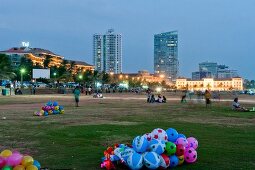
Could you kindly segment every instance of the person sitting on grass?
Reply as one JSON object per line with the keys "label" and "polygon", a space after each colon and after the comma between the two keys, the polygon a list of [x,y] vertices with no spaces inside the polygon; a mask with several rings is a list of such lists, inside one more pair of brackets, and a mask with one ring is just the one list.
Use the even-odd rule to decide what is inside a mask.
{"label": "person sitting on grass", "polygon": [[163,96],[163,103],[166,103],[166,98],[167,97]]}
{"label": "person sitting on grass", "polygon": [[153,95],[152,93],[149,103],[154,103],[155,101],[154,93]]}
{"label": "person sitting on grass", "polygon": [[162,103],[163,103],[163,98],[159,93],[158,98],[155,102]]}
{"label": "person sitting on grass", "polygon": [[93,96],[95,98],[103,98],[103,94],[98,92],[96,93],[94,93]]}
{"label": "person sitting on grass", "polygon": [[232,104],[232,109],[238,111],[250,111],[244,107],[241,107],[238,101],[238,98],[235,98]]}

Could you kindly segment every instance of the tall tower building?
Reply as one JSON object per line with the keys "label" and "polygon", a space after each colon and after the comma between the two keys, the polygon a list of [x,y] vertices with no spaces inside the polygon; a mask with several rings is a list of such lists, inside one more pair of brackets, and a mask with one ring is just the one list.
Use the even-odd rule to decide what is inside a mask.
{"label": "tall tower building", "polygon": [[93,59],[95,67],[95,70],[97,70],[101,72],[104,71],[108,73],[112,72],[116,74],[123,72],[122,71],[122,35],[120,34],[116,34],[113,29],[109,29],[106,34],[102,35],[98,34],[94,34],[93,39]]}
{"label": "tall tower building", "polygon": [[104,70],[103,61],[103,36],[98,34],[94,34],[93,37],[93,63],[95,67],[95,70],[99,70],[97,71],[102,72]]}
{"label": "tall tower building", "polygon": [[154,35],[154,72],[157,74],[164,75],[171,80],[175,81],[178,75],[179,64],[178,57],[178,32],[176,31],[170,31],[172,32],[167,32],[159,34]]}

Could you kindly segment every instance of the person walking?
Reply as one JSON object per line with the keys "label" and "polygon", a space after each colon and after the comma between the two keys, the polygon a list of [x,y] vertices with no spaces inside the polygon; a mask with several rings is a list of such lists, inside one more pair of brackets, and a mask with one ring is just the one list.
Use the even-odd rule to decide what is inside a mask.
{"label": "person walking", "polygon": [[207,91],[206,89],[205,94],[205,96],[206,108],[211,105],[211,94],[208,89]]}
{"label": "person walking", "polygon": [[75,100],[76,106],[77,107],[79,107],[79,104],[80,92],[81,94],[79,86],[76,86],[73,93],[74,93]]}

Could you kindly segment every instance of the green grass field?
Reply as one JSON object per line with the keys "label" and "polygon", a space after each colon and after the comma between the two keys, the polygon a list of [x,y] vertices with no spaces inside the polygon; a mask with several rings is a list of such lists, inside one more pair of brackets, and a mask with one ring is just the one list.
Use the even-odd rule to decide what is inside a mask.
{"label": "green grass field", "polygon": [[[0,97],[0,150],[7,149],[17,149],[23,153],[28,153],[41,162],[42,167],[48,167],[51,169],[76,169],[81,170],[100,169],[100,161],[104,151],[107,147],[117,143],[131,143],[134,137],[151,131],[155,128],[161,128],[165,129],[172,127],[176,129],[187,136],[193,136],[197,138],[199,142],[198,155],[198,161],[194,164],[181,166],[174,169],[255,169],[255,112],[235,112],[230,109],[230,102],[214,102],[211,108],[205,108],[204,103],[200,103],[189,101],[185,104],[182,104],[178,101],[169,101],[165,104],[147,104],[144,100],[132,98],[123,95],[123,99],[117,98],[93,99],[87,96],[81,98],[81,107],[75,108],[73,102],[72,96],[48,96],[22,96]],[[50,99],[56,100],[65,107],[65,114],[45,117],[36,117],[32,114]],[[6,116],[6,121],[1,118]],[[255,105],[251,103],[246,106]]]}

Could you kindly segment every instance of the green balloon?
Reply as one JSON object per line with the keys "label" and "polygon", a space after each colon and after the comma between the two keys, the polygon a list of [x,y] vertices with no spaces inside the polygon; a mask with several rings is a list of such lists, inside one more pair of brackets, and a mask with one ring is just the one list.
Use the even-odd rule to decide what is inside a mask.
{"label": "green balloon", "polygon": [[6,166],[1,169],[3,170],[12,170],[13,168],[9,166]]}
{"label": "green balloon", "polygon": [[166,154],[170,156],[170,155],[174,155],[176,152],[176,145],[174,143],[170,142],[166,142],[166,150],[165,148]]}

